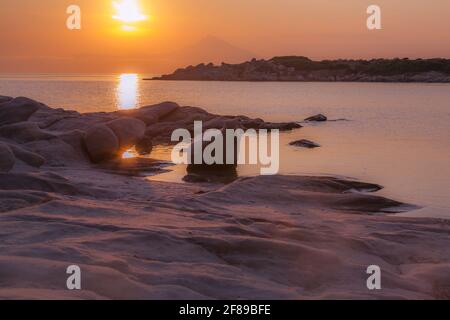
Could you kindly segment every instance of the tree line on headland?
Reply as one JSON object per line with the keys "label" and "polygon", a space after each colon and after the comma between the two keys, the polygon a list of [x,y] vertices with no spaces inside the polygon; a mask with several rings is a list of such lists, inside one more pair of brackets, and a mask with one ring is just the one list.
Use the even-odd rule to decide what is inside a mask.
{"label": "tree line on headland", "polygon": [[410,59],[406,58],[361,60],[332,60],[314,61],[304,56],[280,56],[267,60],[253,60],[238,64],[230,64],[224,63],[217,65],[210,63],[178,69],[174,73],[153,78],[152,80],[191,80],[214,81],[337,81],[360,82],[438,82],[445,83],[450,82],[450,59],[437,58],[433,59]]}

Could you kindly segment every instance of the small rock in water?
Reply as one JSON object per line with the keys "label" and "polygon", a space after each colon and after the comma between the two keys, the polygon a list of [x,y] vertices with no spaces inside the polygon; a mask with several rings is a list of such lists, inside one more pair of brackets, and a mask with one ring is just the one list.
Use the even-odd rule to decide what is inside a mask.
{"label": "small rock in water", "polygon": [[294,129],[298,129],[303,127],[299,124],[295,122],[279,123],[273,123],[267,122],[269,123],[265,123],[261,124],[259,128],[262,129],[272,130],[277,129],[281,131],[290,131]]}
{"label": "small rock in water", "polygon": [[326,116],[322,114],[318,114],[318,115],[313,116],[305,119],[305,121],[316,122],[323,122],[328,120]]}
{"label": "small rock in water", "polygon": [[316,148],[321,147],[320,145],[316,143],[309,140],[303,139],[301,140],[295,141],[290,143],[290,145],[299,147],[308,148],[313,149],[311,148]]}

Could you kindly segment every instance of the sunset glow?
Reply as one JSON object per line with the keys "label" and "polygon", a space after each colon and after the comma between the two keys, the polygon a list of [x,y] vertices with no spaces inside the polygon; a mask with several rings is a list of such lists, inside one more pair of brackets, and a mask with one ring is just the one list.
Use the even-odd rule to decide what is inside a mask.
{"label": "sunset glow", "polygon": [[147,20],[147,16],[142,14],[139,5],[136,0],[123,0],[120,2],[114,2],[113,4],[117,11],[117,15],[114,15],[113,18],[122,22],[126,23],[130,23],[142,21]]}
{"label": "sunset glow", "polygon": [[[65,2],[52,0],[26,1],[2,0],[0,8],[0,37],[4,45],[0,51],[0,71],[6,73],[20,72],[25,73],[119,73],[136,72],[154,74],[170,73],[179,68],[202,63],[240,63],[254,58],[269,59],[275,56],[300,55],[316,60],[329,59],[361,59],[407,57],[420,58],[450,57],[450,18],[450,0],[433,0],[433,5],[424,0],[408,0],[407,10],[402,1],[382,0],[368,2],[357,0],[338,1],[316,0],[297,0],[265,1],[249,0],[241,2],[198,0],[194,3],[184,0],[81,0]],[[382,8],[383,29],[374,31],[367,28],[367,9],[370,4],[375,4]],[[80,8],[81,30],[67,30],[66,21],[73,15],[66,13],[67,6],[73,3]]]}

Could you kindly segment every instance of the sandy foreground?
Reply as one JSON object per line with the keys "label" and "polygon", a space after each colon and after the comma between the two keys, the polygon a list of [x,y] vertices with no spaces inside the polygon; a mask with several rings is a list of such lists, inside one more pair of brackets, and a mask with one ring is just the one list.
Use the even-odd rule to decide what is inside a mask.
{"label": "sandy foreground", "polygon": [[[327,177],[283,176],[242,177],[229,184],[180,184],[151,181],[134,173],[143,167],[134,160],[118,160],[115,165],[93,164],[91,155],[83,146],[84,137],[91,128],[124,116],[108,114],[83,115],[55,109],[27,100],[26,105],[35,105],[27,115],[17,114],[17,106],[26,102],[2,98],[6,102],[0,103],[0,142],[3,149],[0,165],[4,168],[0,175],[0,299],[73,299],[376,299],[450,299],[450,222],[446,220],[397,217],[392,213],[415,209],[411,206],[375,195],[380,188],[376,185]],[[82,271],[82,291],[69,291],[66,287],[68,265],[79,265]],[[368,265],[380,265],[382,272],[382,290],[369,291],[366,286]],[[145,128],[166,127],[182,109],[149,121],[145,113]],[[159,163],[148,161],[145,171],[160,170]],[[5,164],[9,154],[14,154],[12,166]],[[13,122],[1,120],[12,118],[19,120]]]}

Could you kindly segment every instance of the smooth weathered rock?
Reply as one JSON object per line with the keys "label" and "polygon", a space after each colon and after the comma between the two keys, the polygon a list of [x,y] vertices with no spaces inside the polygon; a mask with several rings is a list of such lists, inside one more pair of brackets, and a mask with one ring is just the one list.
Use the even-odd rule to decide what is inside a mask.
{"label": "smooth weathered rock", "polygon": [[73,148],[77,153],[81,154],[85,154],[86,149],[85,151],[84,140],[85,132],[84,132],[80,130],[74,130],[69,132],[65,132],[57,137],[59,138],[59,139]]}
{"label": "smooth weathered rock", "polygon": [[[46,128],[48,130],[63,132],[69,131],[78,130],[86,131],[92,127],[97,125],[104,124],[110,121],[117,119],[117,114],[113,113],[90,113],[84,114],[70,113],[68,112],[60,114],[59,115],[59,111],[55,116],[49,115],[48,120],[50,121],[44,121],[40,120],[39,123],[42,128]],[[34,115],[32,119],[36,118]]]}
{"label": "smooth weathered rock", "polygon": [[7,102],[13,99],[12,97],[6,96],[0,96],[0,104],[6,102]]}
{"label": "smooth weathered rock", "polygon": [[224,129],[222,128],[229,129],[233,129],[244,128],[243,124],[240,118],[234,117],[228,117],[220,116],[222,117],[217,117],[211,120],[204,123],[203,126],[204,130],[211,129]]}
{"label": "smooth weathered rock", "polygon": [[[83,165],[87,164],[91,162],[89,157],[86,152],[75,148],[71,145],[60,138],[56,138],[48,140],[42,140],[30,142],[22,146],[24,146],[29,150],[40,155],[41,156],[46,159],[46,165],[53,167],[61,167],[74,166],[82,164]],[[83,150],[85,150],[84,143],[83,141]]]}
{"label": "smooth weathered rock", "polygon": [[167,162],[148,158],[140,157],[133,158],[117,158],[102,162],[95,167],[109,173],[131,176],[145,176],[152,175],[160,173],[167,172],[164,168],[174,164]]}
{"label": "smooth weathered rock", "polygon": [[100,161],[112,158],[118,154],[120,147],[119,139],[109,127],[105,125],[97,125],[87,131],[84,139],[84,143],[87,151],[90,157],[93,162],[100,162]]}
{"label": "smooth weathered rock", "polygon": [[186,128],[187,125],[168,122],[164,122],[162,123],[158,123],[154,125],[147,127],[145,134],[145,136],[151,137],[152,139],[157,137],[160,138],[165,141],[170,141],[170,138],[173,131],[179,128]]}
{"label": "smooth weathered rock", "polygon": [[134,118],[124,117],[108,122],[106,125],[112,130],[119,140],[120,150],[127,149],[133,146],[140,140],[144,137],[146,126],[144,122],[140,120]]}
{"label": "smooth weathered rock", "polygon": [[13,153],[9,147],[6,143],[0,142],[0,172],[8,172],[14,167],[15,161],[15,157]]}
{"label": "smooth weathered rock", "polygon": [[251,119],[244,122],[243,124],[246,129],[259,129],[263,124],[264,126],[264,120],[258,118],[256,119]]}
{"label": "smooth weathered rock", "polygon": [[51,139],[57,137],[47,131],[41,129],[36,123],[27,121],[28,122],[22,122],[6,125],[0,127],[0,136],[19,142],[23,143],[40,140],[46,140]]}
{"label": "smooth weathered rock", "polygon": [[311,117],[306,118],[304,121],[315,122],[324,122],[328,120],[326,116],[322,114],[319,114],[315,115]]}
{"label": "smooth weathered rock", "polygon": [[142,121],[147,125],[155,124],[163,118],[173,112],[179,108],[179,105],[173,102],[164,102],[159,104],[147,106],[134,110],[129,110],[119,111],[118,114],[124,116],[136,118]]}
{"label": "smooth weathered rock", "polygon": [[194,121],[201,121],[206,122],[219,116],[207,112],[206,110],[197,107],[185,106],[182,107],[178,108],[169,114],[165,116],[161,121],[162,123],[166,122],[181,123],[188,123],[193,124]]}
{"label": "smooth weathered rock", "polygon": [[31,166],[38,168],[42,166],[45,162],[46,160],[41,156],[40,155],[25,149],[19,146],[10,144],[9,146],[16,158],[22,161]]}
{"label": "smooth weathered rock", "polygon": [[311,148],[316,148],[320,147],[320,145],[316,143],[309,140],[303,139],[302,140],[294,141],[290,143],[291,146],[295,146],[299,147],[308,148],[313,149]]}
{"label": "smooth weathered rock", "polygon": [[31,99],[23,97],[20,97],[1,103],[0,104],[0,125],[10,124],[25,121],[27,121],[33,113],[34,113],[41,107],[40,103]]}
{"label": "smooth weathered rock", "polygon": [[48,194],[44,192],[24,190],[0,190],[0,213],[19,209],[29,207],[43,203],[51,200],[52,199]]}
{"label": "smooth weathered rock", "polygon": [[[199,137],[195,138],[188,149],[188,153],[190,156],[189,163],[187,169],[188,173],[200,173],[210,172],[214,174],[226,174],[234,175],[236,171],[238,159],[239,157],[238,140],[235,136],[231,139],[234,141],[228,141],[224,128],[221,131],[223,137],[222,154],[222,159],[210,159],[213,160],[218,160],[219,163],[216,162],[212,163],[208,163],[204,156],[205,149],[213,143],[213,142],[203,140],[203,137]],[[233,155],[232,161],[228,161],[228,157],[230,157]],[[196,145],[201,145],[201,148],[196,148]],[[228,149],[232,147],[232,150]]]}
{"label": "smooth weathered rock", "polygon": [[152,138],[147,136],[137,142],[135,146],[136,152],[140,155],[146,155],[150,154],[153,148],[153,145]]}
{"label": "smooth weathered rock", "polygon": [[84,195],[107,194],[106,189],[97,190],[84,185],[77,185],[70,181],[66,180],[56,174],[50,174],[43,172],[30,173],[28,172],[22,172],[18,173],[0,173],[0,190],[34,190],[40,192],[48,192],[69,195]]}
{"label": "smooth weathered rock", "polygon": [[159,121],[165,117],[179,108],[179,104],[172,102],[165,102],[158,104],[144,107],[139,109],[138,112],[137,117],[141,120],[147,123],[146,120],[148,118],[152,118],[156,117],[158,122]]}

